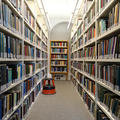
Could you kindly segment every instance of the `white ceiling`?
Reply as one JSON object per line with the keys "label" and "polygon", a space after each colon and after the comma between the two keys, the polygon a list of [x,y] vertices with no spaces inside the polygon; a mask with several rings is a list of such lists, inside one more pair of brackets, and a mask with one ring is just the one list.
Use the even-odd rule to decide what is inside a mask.
{"label": "white ceiling", "polygon": [[42,0],[45,10],[47,14],[47,16],[49,20],[51,28],[56,24],[61,21],[65,21],[64,20],[69,22],[70,16],[71,18],[72,13],[74,10],[77,0]]}

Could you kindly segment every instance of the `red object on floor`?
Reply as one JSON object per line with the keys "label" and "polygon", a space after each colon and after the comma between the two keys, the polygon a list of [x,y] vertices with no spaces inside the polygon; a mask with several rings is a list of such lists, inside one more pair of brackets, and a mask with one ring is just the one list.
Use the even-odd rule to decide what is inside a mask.
{"label": "red object on floor", "polygon": [[[56,93],[54,81],[54,79],[50,78],[45,78],[45,80],[43,82],[43,89],[42,93],[46,95],[51,95]],[[52,82],[52,83],[51,84],[51,82]],[[47,83],[47,84],[46,85],[46,83]]]}

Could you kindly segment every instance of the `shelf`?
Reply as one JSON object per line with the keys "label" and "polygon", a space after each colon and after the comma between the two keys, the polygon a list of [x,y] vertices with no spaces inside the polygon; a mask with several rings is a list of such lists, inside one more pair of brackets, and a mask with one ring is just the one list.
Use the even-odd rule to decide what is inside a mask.
{"label": "shelf", "polygon": [[27,60],[25,57],[24,61],[35,61],[35,59],[28,58]]}
{"label": "shelf", "polygon": [[35,30],[36,29],[32,29],[34,28],[27,22],[29,21],[24,20],[24,22],[29,28],[32,32],[36,33]]}
{"label": "shelf", "polygon": [[95,44],[96,40],[96,38],[93,38],[89,40],[84,44],[84,47],[94,44]]}
{"label": "shelf", "polygon": [[[3,0],[6,4],[7,2],[7,4],[12,10],[12,12],[13,10],[15,14],[21,18],[23,18],[22,14],[15,8],[9,0]],[[22,13],[22,10],[21,11]]]}
{"label": "shelf", "polygon": [[76,78],[72,73],[72,75],[77,82],[87,93],[95,102],[95,96],[86,89],[84,85],[83,87],[83,84],[80,83],[78,79],[76,79]]}
{"label": "shelf", "polygon": [[89,57],[85,58],[84,57],[84,61],[89,62],[95,62],[97,60],[95,58],[91,59],[93,58],[87,58]]}
{"label": "shelf", "polygon": [[112,58],[114,59],[97,59],[97,62],[120,62],[120,59]]}
{"label": "shelf", "polygon": [[66,48],[68,47],[62,46],[51,46],[51,48]]}
{"label": "shelf", "polygon": [[106,85],[104,82],[97,79],[98,80],[96,80],[98,84],[104,87],[117,95],[120,96],[120,91],[118,91],[114,89],[110,86]]}
{"label": "shelf", "polygon": [[21,40],[23,40],[22,36],[21,38],[21,33],[17,32],[13,32],[11,29],[7,28],[1,24],[0,25],[0,30],[8,34],[9,35],[11,35]]}
{"label": "shelf", "polygon": [[13,88],[23,82],[27,79],[28,79],[36,74],[42,70],[44,68],[37,70],[34,74],[30,74],[26,76],[28,77],[23,77],[23,79],[21,80],[17,80],[17,82],[13,83],[8,87],[1,91],[0,90],[0,94],[2,94],[7,91],[11,89],[12,88]]}
{"label": "shelf", "polygon": [[51,40],[51,42],[68,42],[68,40]]}
{"label": "shelf", "polygon": [[51,72],[51,74],[69,74],[66,72]]}
{"label": "shelf", "polygon": [[108,110],[106,110],[104,106],[101,105],[99,101],[97,101],[97,104],[101,109],[110,119],[111,120],[115,120]]}
{"label": "shelf", "polygon": [[10,62],[15,61],[17,62],[18,61],[23,61],[23,59],[11,58],[0,58],[0,62],[9,62],[12,61]]}
{"label": "shelf", "polygon": [[51,67],[67,67],[67,65],[51,65]]}
{"label": "shelf", "polygon": [[61,60],[66,61],[69,59],[59,59],[55,58],[57,59],[50,59],[53,60],[60,60],[63,61]]}
{"label": "shelf", "polygon": [[35,43],[30,41],[29,39],[25,38],[24,41],[25,42],[34,47],[35,47]]}
{"label": "shelf", "polygon": [[84,59],[82,58],[75,58],[70,60],[74,61],[84,61]]}
{"label": "shelf", "polygon": [[8,120],[11,116],[18,108],[22,103],[22,100],[21,100],[18,105],[13,108],[13,110],[10,114],[6,114],[8,115],[4,118],[4,117],[3,115],[3,120]]}
{"label": "shelf", "polygon": [[93,6],[95,2],[95,0],[93,0],[90,6],[86,12],[84,16],[84,18],[85,18]]}
{"label": "shelf", "polygon": [[109,0],[109,1],[104,8],[101,9],[97,18],[98,19],[106,14],[108,13],[106,12],[109,12],[112,7],[117,1],[115,0]]}
{"label": "shelf", "polygon": [[91,26],[95,24],[96,18],[93,18],[92,22],[87,25],[88,26],[85,30],[84,33],[86,33],[89,29],[91,27],[93,27]]}
{"label": "shelf", "polygon": [[43,59],[41,58],[37,58],[36,61],[41,61]]}
{"label": "shelf", "polygon": [[110,35],[114,33],[119,31],[120,29],[120,24],[118,25],[116,25],[108,29],[108,30],[103,33],[101,33],[103,34],[96,38],[98,39],[96,39],[97,41],[109,36]]}
{"label": "shelf", "polygon": [[66,53],[61,53],[53,52],[50,54],[68,54]]}

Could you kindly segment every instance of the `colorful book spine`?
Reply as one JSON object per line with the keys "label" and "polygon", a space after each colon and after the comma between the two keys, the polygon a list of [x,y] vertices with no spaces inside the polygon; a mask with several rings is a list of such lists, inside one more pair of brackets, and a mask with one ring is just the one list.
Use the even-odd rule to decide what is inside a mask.
{"label": "colorful book spine", "polygon": [[95,63],[85,63],[84,66],[84,71],[90,75],[94,77],[95,77]]}

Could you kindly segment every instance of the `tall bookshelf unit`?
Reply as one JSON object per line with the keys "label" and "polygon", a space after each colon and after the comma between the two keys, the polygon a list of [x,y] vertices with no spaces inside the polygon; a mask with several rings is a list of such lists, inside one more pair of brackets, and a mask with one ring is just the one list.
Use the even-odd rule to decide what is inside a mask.
{"label": "tall bookshelf unit", "polygon": [[32,11],[29,6],[28,2],[25,0],[0,0],[0,120],[7,120],[20,119],[24,120],[27,116],[29,109],[36,99],[39,93],[41,92],[42,88],[42,81],[45,77],[47,74],[47,68],[48,68],[47,64],[48,50],[47,51],[48,46],[47,43],[48,39],[41,27],[37,19]]}
{"label": "tall bookshelf unit", "polygon": [[84,0],[85,4],[84,3],[84,8],[88,3],[92,5],[86,10],[84,14],[81,22],[77,28],[74,32],[73,36],[71,38],[71,78],[85,104],[93,117],[93,119],[100,120],[120,120],[120,51],[120,1],[118,0],[94,0],[90,1],[88,0]]}
{"label": "tall bookshelf unit", "polygon": [[50,45],[50,72],[53,76],[55,80],[56,76],[64,75],[66,78],[67,81],[68,77],[68,41],[66,40],[51,40]]}

